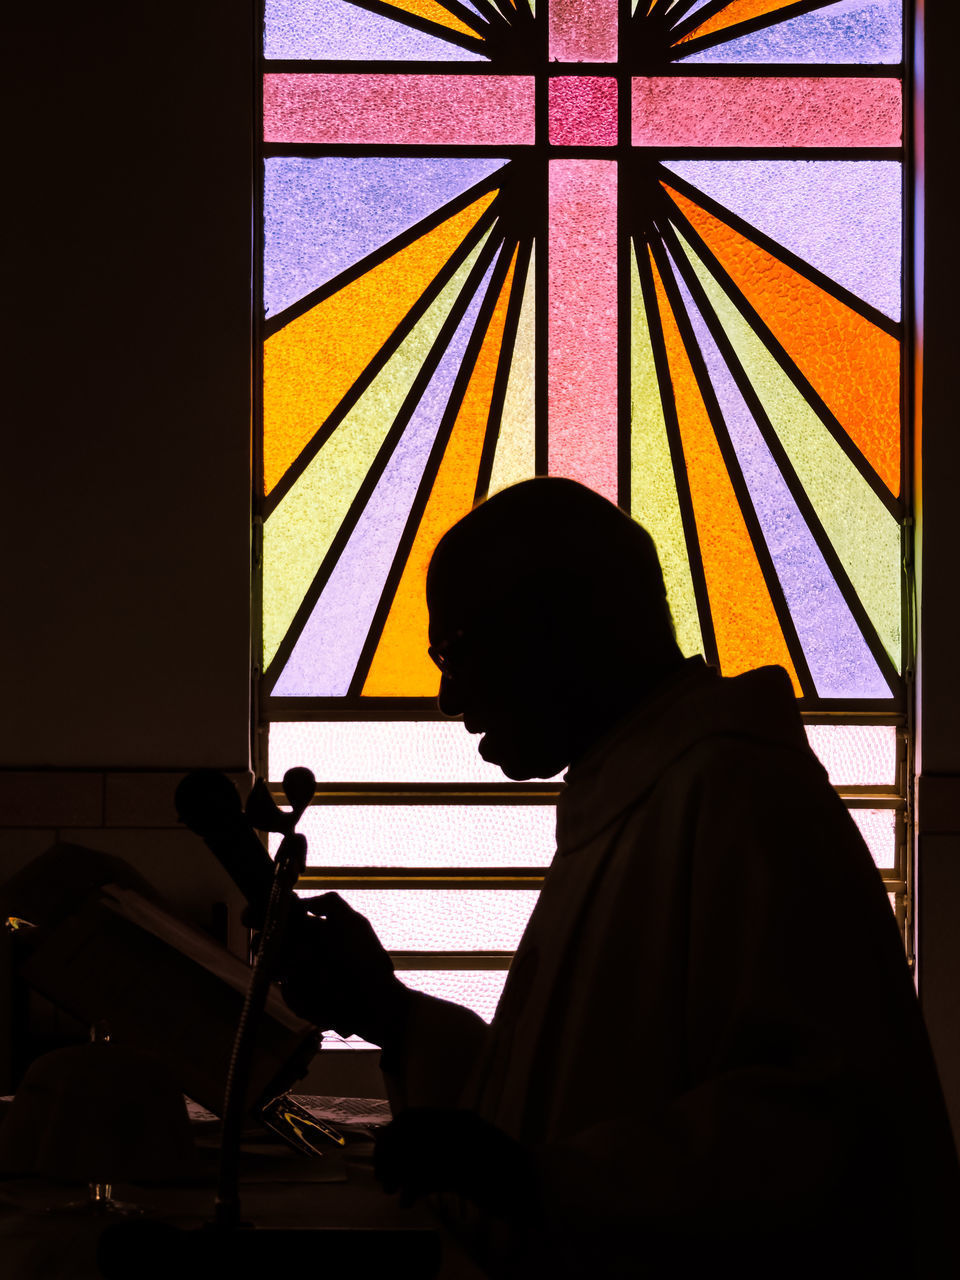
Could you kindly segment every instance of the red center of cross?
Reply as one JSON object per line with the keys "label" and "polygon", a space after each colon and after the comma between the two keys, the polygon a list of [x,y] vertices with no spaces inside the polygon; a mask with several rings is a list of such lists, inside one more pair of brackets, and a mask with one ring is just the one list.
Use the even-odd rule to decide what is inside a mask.
{"label": "red center of cross", "polygon": [[615,78],[604,76],[562,75],[550,77],[548,89],[549,121],[548,134],[550,144],[565,146],[615,146],[617,142],[618,104],[617,82]]}

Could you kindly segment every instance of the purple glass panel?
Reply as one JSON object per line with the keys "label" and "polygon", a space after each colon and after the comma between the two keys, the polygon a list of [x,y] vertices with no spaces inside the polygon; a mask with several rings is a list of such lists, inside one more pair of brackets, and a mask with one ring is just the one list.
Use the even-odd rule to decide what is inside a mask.
{"label": "purple glass panel", "polygon": [[345,0],[267,0],[264,17],[264,54],[267,59],[313,60],[334,59],[345,61],[378,59],[389,60],[487,61],[483,56]]}
{"label": "purple glass panel", "polygon": [[491,1022],[504,987],[508,970],[409,970],[397,969],[397,977],[411,988],[470,1008],[487,1022]]}
{"label": "purple glass panel", "polygon": [[264,302],[266,315],[274,315],[309,293],[506,164],[500,159],[434,159],[387,157],[271,157],[265,161],[264,204]]}
{"label": "purple glass panel", "polygon": [[[383,945],[389,950],[475,950],[488,951],[515,950],[538,897],[539,890],[402,889],[398,890],[342,890],[341,895],[351,906],[369,919]],[[304,894],[305,899],[317,895]]]}
{"label": "purple glass panel", "polygon": [[823,8],[776,23],[749,34],[717,44],[682,59],[688,63],[752,63],[897,64],[902,58],[902,0],[839,0]]}
{"label": "purple glass panel", "polygon": [[901,310],[902,169],[898,161],[804,160],[754,160],[682,160],[665,162],[665,166],[891,318],[899,321]]}
{"label": "purple glass panel", "polygon": [[273,692],[274,696],[345,696],[348,688],[453,386],[493,268],[492,264],[469,306],[405,430],[295,646]]}
{"label": "purple glass panel", "polygon": [[818,694],[822,697],[847,698],[889,698],[890,691],[780,473],[752,415],[677,269],[675,274],[736,453]]}

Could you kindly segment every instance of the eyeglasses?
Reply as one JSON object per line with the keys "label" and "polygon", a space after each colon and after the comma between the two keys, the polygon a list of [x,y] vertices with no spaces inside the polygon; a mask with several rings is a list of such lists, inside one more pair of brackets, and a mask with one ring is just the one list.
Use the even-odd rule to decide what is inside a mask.
{"label": "eyeglasses", "polygon": [[462,651],[465,633],[461,628],[454,632],[450,638],[441,644],[428,646],[428,655],[443,675],[449,677],[455,673],[458,649]]}

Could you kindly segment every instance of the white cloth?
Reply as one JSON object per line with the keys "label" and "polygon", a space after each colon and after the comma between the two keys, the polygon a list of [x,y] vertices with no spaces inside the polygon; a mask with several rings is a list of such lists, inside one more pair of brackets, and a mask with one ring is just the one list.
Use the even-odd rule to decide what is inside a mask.
{"label": "white cloth", "polygon": [[[956,1164],[935,1072],[900,940],[881,880],[856,828],[807,744],[788,679],[778,667],[723,680],[694,659],[571,770],[558,809],[558,849],[489,1030],[441,1002],[417,1005],[408,1050],[409,1104],[452,1103],[452,1081],[473,1064],[459,1101],[540,1154],[548,1223],[532,1249],[556,1248],[577,1275],[585,1265],[567,1235],[591,1242],[593,1275],[632,1275],[639,1239],[754,1241],[765,1232],[780,1244],[795,1231],[825,1240],[840,1219],[853,1247],[874,1232],[889,1239],[889,1213],[897,1205],[899,1241],[933,1241],[956,1185]],[[490,1244],[493,1273],[507,1244]]]}

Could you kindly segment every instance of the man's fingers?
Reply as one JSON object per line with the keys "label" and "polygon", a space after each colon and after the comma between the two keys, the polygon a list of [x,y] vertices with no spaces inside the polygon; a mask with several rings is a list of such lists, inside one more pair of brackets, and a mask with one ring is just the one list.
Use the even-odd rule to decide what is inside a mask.
{"label": "man's fingers", "polygon": [[348,914],[358,914],[333,890],[310,898],[305,901],[305,910],[313,915],[320,916],[344,917]]}

